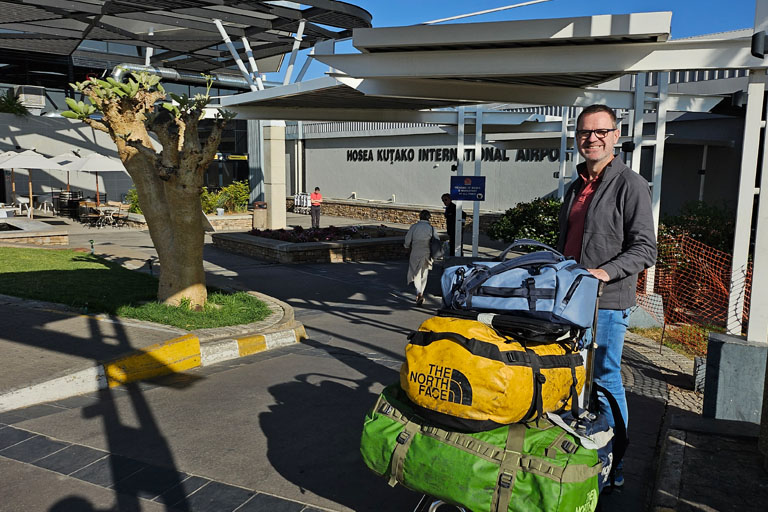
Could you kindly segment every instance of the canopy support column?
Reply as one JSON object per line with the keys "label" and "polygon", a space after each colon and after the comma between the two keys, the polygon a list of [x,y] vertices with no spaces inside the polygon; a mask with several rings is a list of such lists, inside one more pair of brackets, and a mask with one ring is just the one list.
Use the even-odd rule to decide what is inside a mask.
{"label": "canopy support column", "polygon": [[[457,147],[457,176],[463,176],[464,165],[465,141],[465,131],[466,107],[458,107],[458,113],[457,132],[458,136]],[[462,220],[463,206],[463,201],[458,200],[455,202],[456,208],[456,217],[454,226],[447,226],[447,229],[454,229],[454,237],[455,243],[454,256],[462,256],[463,245],[462,240],[463,224]]]}
{"label": "canopy support column", "polygon": [[305,29],[306,19],[301,19],[296,33],[294,39],[293,45],[289,62],[284,79],[283,85],[289,84],[293,70],[296,58],[297,52],[298,52],[303,35],[304,27]]}
{"label": "canopy support column", "polygon": [[747,109],[745,119],[742,157],[738,193],[730,288],[726,329],[730,335],[741,335],[742,327],[749,248],[755,190],[756,171],[758,156],[760,132],[762,123],[763,101],[766,82],[766,70],[751,70],[749,76]]}
{"label": "canopy support column", "polygon": [[259,89],[254,83],[249,72],[247,70],[239,54],[232,43],[225,29],[220,20],[216,19],[212,20],[218,29],[227,47],[235,61],[239,70],[249,85],[251,91],[255,91]]}

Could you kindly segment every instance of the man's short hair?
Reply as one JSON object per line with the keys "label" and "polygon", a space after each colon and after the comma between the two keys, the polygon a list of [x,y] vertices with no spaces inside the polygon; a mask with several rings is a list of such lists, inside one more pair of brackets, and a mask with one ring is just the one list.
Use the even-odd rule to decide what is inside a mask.
{"label": "man's short hair", "polygon": [[315,190],[317,192],[321,191],[320,190],[320,189],[319,187],[315,187],[314,191]]}
{"label": "man's short hair", "polygon": [[613,128],[617,128],[617,118],[614,110],[607,106],[602,104],[593,104],[583,109],[579,115],[577,119],[577,127],[578,127],[583,116],[603,112],[608,114],[611,118],[613,124]]}
{"label": "man's short hair", "polygon": [[449,193],[445,193],[441,195],[441,200],[450,199],[451,197]]}
{"label": "man's short hair", "polygon": [[420,220],[429,220],[431,217],[431,213],[427,210],[422,210],[419,215]]}

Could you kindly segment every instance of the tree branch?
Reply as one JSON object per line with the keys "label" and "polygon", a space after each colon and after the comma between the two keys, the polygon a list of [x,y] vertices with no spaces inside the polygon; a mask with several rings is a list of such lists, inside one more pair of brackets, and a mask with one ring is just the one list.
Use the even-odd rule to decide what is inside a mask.
{"label": "tree branch", "polygon": [[82,120],[82,121],[90,126],[94,129],[100,131],[111,134],[109,128],[104,124],[99,121],[90,118],[86,118]]}

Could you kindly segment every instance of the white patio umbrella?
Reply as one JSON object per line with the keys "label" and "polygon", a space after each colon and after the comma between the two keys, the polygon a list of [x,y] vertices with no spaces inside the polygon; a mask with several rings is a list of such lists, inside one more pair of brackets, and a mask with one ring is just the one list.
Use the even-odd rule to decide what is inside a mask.
{"label": "white patio umbrella", "polygon": [[[6,160],[10,159],[13,155],[14,156],[18,154],[14,151],[6,151],[0,154],[0,166]],[[11,202],[15,204],[15,191],[14,170],[15,169],[11,168]]]}
{"label": "white patio umbrella", "polygon": [[96,197],[97,205],[100,204],[99,195],[98,176],[98,172],[110,172],[121,171],[126,172],[125,168],[120,160],[102,155],[97,153],[93,153],[64,166],[68,169],[79,171],[87,171],[94,172],[96,177]]}
{"label": "white patio umbrella", "polygon": [[[31,169],[60,170],[64,168],[52,160],[32,150],[26,150],[2,161],[0,164],[4,167],[13,169],[17,168]],[[33,208],[34,204],[32,190],[31,171],[28,175],[29,199],[29,216],[33,219]]]}
{"label": "white patio umbrella", "polygon": [[68,152],[52,157],[52,161],[53,160],[67,170],[67,190],[69,193],[70,189],[69,175],[70,169],[66,166],[73,164],[81,158],[71,152]]}

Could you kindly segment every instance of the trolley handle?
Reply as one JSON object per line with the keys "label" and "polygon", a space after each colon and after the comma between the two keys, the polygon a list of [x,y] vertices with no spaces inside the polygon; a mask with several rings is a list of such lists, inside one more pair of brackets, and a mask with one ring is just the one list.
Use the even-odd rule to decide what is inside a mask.
{"label": "trolley handle", "polygon": [[596,341],[596,337],[598,321],[599,300],[603,292],[605,283],[600,280],[598,286],[593,320],[591,341],[587,347],[586,376],[584,391],[584,407],[587,411],[591,411],[593,406],[597,404],[592,404],[592,391],[594,387],[594,376]]}

